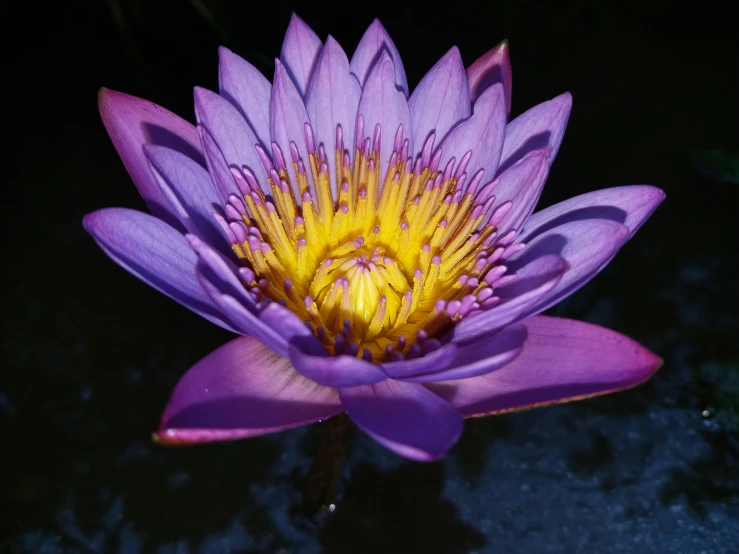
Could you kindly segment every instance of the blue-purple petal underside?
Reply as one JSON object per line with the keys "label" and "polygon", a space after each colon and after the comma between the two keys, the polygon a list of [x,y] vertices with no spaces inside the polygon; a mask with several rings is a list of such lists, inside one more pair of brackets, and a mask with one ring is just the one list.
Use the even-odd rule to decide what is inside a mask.
{"label": "blue-purple petal underside", "polygon": [[197,257],[183,235],[163,221],[151,215],[125,208],[105,208],[84,216],[83,225],[110,258],[129,272],[159,291],[212,322],[228,330],[233,330],[233,325],[210,300],[198,283],[195,269]]}
{"label": "blue-purple petal underside", "polygon": [[409,377],[443,370],[454,364],[456,359],[460,354],[460,348],[458,344],[454,343],[448,343],[427,354],[422,357],[399,361],[383,363],[381,366],[387,375],[392,378],[400,379],[409,378]]}
{"label": "blue-purple petal underside", "polygon": [[486,179],[492,179],[496,172],[502,151],[506,127],[505,99],[502,86],[498,83],[485,91],[475,104],[472,116],[452,129],[440,146],[442,152],[440,168],[444,168],[453,156],[458,164],[466,153],[472,151],[466,171],[469,176],[474,176],[480,169],[484,170]]}
{"label": "blue-purple petal underside", "polygon": [[358,110],[358,114],[363,116],[365,136],[372,139],[377,123],[381,128],[381,152],[379,164],[381,179],[384,178],[393,149],[394,139],[400,124],[403,126],[403,137],[413,143],[413,133],[410,113],[405,95],[397,89],[392,80],[394,73],[392,57],[384,50],[370,73],[362,92]]}
{"label": "blue-purple petal underside", "polygon": [[456,442],[462,433],[463,421],[459,413],[447,402],[420,384],[402,382],[389,379],[379,383],[338,390],[342,404],[350,417],[360,428],[381,444],[404,457],[420,461],[433,461],[442,457]]}
{"label": "blue-purple petal underside", "polygon": [[318,35],[299,17],[293,12],[283,43],[280,58],[281,63],[285,66],[286,70],[301,96],[305,96],[311,76],[320,52],[322,45]]}
{"label": "blue-purple petal underside", "polygon": [[162,146],[144,145],[144,151],[150,163],[151,169],[162,192],[178,215],[188,232],[195,234],[223,253],[232,257],[233,253],[224,233],[213,217],[213,212],[221,212],[220,203],[215,187],[207,170],[193,160],[177,151]]}
{"label": "blue-purple petal underside", "polygon": [[150,170],[142,149],[142,144],[152,144],[164,146],[179,151],[201,165],[205,163],[201,151],[201,147],[196,128],[190,123],[171,112],[149,101],[129,95],[103,88],[99,94],[98,102],[100,114],[105,127],[117,151],[136,186],[152,214],[165,221],[178,230],[183,231],[184,227],[160,190]]}
{"label": "blue-purple petal underside", "polygon": [[293,367],[302,375],[322,385],[335,388],[353,387],[359,385],[370,385],[386,379],[386,373],[377,365],[356,357],[347,355],[334,356],[329,354],[316,340],[315,345],[321,346],[319,351],[309,351],[304,345],[298,346],[294,343],[290,345],[288,353]]}
{"label": "blue-purple petal underside", "polygon": [[436,63],[422,79],[413,92],[408,102],[414,131],[414,141],[411,145],[411,152],[415,154],[419,153],[429,135],[435,132],[435,140],[438,145],[456,124],[470,117],[472,111],[467,77],[458,47],[454,47]]}
{"label": "blue-purple petal underside", "polygon": [[521,325],[511,325],[491,335],[482,337],[468,344],[459,347],[457,356],[451,367],[438,371],[432,371],[402,380],[409,382],[428,383],[457,379],[469,378],[488,373],[504,366],[521,353],[527,333],[525,327]]}
{"label": "blue-purple petal underside", "polygon": [[361,88],[355,76],[350,73],[347,56],[333,37],[329,36],[323,48],[310,81],[306,98],[306,107],[317,142],[323,144],[326,151],[333,197],[338,198],[338,186],[341,184],[336,182],[336,161],[333,153],[336,146],[336,127],[341,126],[345,149],[353,158],[355,125],[361,92]]}
{"label": "blue-purple petal underside", "polygon": [[401,57],[394,43],[387,32],[378,19],[374,19],[361,39],[350,62],[350,70],[357,78],[360,84],[364,87],[371,70],[380,57],[382,52],[385,51],[392,57],[395,77],[394,82],[407,98],[409,91],[408,84]]}
{"label": "blue-purple petal underside", "polygon": [[519,256],[515,256],[508,263],[508,267],[514,271],[540,256],[559,255],[567,261],[569,267],[559,282],[526,311],[525,316],[537,314],[552,306],[573,293],[588,282],[608,264],[628,238],[628,227],[614,221],[598,219],[567,222],[537,235],[527,243],[527,247]]}
{"label": "blue-purple petal underside", "polygon": [[336,390],[320,386],[296,373],[287,359],[274,353],[252,338],[239,337],[222,346],[194,365],[181,379],[174,390],[163,415],[157,435],[158,440],[166,444],[184,444],[239,439],[275,432],[327,419],[343,411]]}
{"label": "blue-purple petal underside", "polygon": [[524,321],[528,334],[524,347],[520,355],[501,368],[481,376],[432,384],[427,387],[449,401],[467,418],[558,403],[617,391],[635,386],[647,380],[662,365],[659,358],[633,340],[614,331],[588,323],[561,318],[534,316]]}
{"label": "blue-purple petal underside", "polygon": [[651,185],[629,185],[598,190],[579,195],[534,213],[525,224],[521,236],[522,241],[527,242],[546,231],[567,222],[591,219],[607,219],[621,223],[629,229],[628,238],[631,238],[665,198],[665,192]]}
{"label": "blue-purple petal underside", "polygon": [[256,136],[237,108],[224,98],[214,92],[195,86],[194,94],[196,115],[202,143],[209,169],[222,203],[226,203],[230,194],[241,196],[230,168],[242,169],[245,165],[255,176],[265,194],[270,192],[265,172],[255,150],[257,142]]}
{"label": "blue-purple petal underside", "polygon": [[262,147],[269,151],[270,145],[269,118],[269,108],[271,88],[271,83],[253,65],[224,47],[219,47],[219,87],[220,95],[227,99],[238,108],[241,114],[250,126]]}
{"label": "blue-purple petal underside", "polygon": [[498,170],[499,174],[522,158],[529,152],[549,146],[553,149],[548,163],[553,163],[563,139],[572,104],[572,96],[568,93],[564,93],[556,97],[531,108],[509,123],[506,129],[505,140]]}

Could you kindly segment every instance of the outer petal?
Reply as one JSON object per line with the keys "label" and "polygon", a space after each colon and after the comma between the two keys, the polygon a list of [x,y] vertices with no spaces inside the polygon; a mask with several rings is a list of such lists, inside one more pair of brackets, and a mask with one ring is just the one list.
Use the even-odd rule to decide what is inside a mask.
{"label": "outer petal", "polygon": [[326,419],[341,412],[342,408],[335,390],[320,386],[296,373],[287,359],[277,355],[252,338],[240,337],[224,345],[194,365],[179,381],[164,412],[157,435],[158,441],[169,444],[208,442],[252,437],[291,428]]}
{"label": "outer petal", "polygon": [[209,170],[214,180],[222,203],[226,202],[230,194],[241,195],[229,168],[248,167],[257,178],[263,191],[270,193],[265,172],[255,150],[257,139],[254,133],[237,109],[228,100],[213,92],[196,86],[194,92],[196,116]]}
{"label": "outer petal", "polygon": [[[300,200],[301,194],[291,158],[290,142],[294,142],[298,152],[306,168],[310,168],[307,149],[305,142],[305,123],[311,123],[300,93],[288,75],[286,68],[276,59],[275,64],[275,73],[270,101],[270,130],[272,141],[278,144],[285,159],[292,187],[296,198]],[[308,179],[312,188],[312,179],[308,170]]]}
{"label": "outer petal", "polygon": [[197,257],[183,236],[176,230],[161,220],[148,214],[124,208],[107,208],[85,215],[83,225],[109,257],[122,267],[157,290],[221,327],[232,330],[231,325],[203,292],[195,276]]}
{"label": "outer petal", "polygon": [[512,202],[511,209],[507,212],[498,225],[499,236],[503,236],[512,230],[520,230],[533,211],[539,199],[548,174],[550,147],[532,151],[501,174],[497,179],[497,183],[492,189],[496,199],[493,209],[507,202]]}
{"label": "outer petal", "polygon": [[219,211],[220,202],[208,171],[188,157],[174,150],[162,146],[144,145],[144,151],[148,159],[155,178],[162,192],[188,231],[197,235],[207,242],[230,253],[228,241],[212,215],[214,211]]}
{"label": "outer petal", "polygon": [[312,71],[322,46],[320,39],[312,29],[299,17],[293,12],[283,43],[280,60],[286,69],[301,96],[305,96]]}
{"label": "outer petal", "polygon": [[555,254],[562,256],[569,264],[569,268],[555,287],[540,297],[537,302],[526,311],[526,316],[542,312],[574,292],[589,281],[606,266],[628,238],[628,227],[610,220],[593,219],[566,223],[536,235],[527,245],[521,256],[511,260],[508,266],[514,271],[540,256]]}
{"label": "outer petal", "polygon": [[648,185],[631,185],[598,190],[574,197],[533,214],[525,225],[522,237],[523,242],[531,240],[537,235],[561,224],[571,221],[590,219],[609,219],[624,224],[629,230],[628,238],[631,238],[665,198],[665,193],[658,188]]}
{"label": "outer petal", "polygon": [[360,84],[364,87],[372,68],[381,56],[382,51],[386,51],[392,58],[395,76],[395,84],[407,97],[409,92],[407,80],[400,55],[394,43],[378,19],[375,19],[366,30],[355,51],[350,63],[351,72],[356,76]]}
{"label": "outer petal", "polygon": [[500,304],[461,321],[452,332],[452,340],[466,342],[491,334],[500,329],[524,318],[529,314],[533,306],[538,306],[541,298],[549,293],[560,282],[569,265],[563,258],[555,254],[537,254],[525,259],[515,268],[516,276],[515,280],[494,290],[494,294],[502,299]]}
{"label": "outer petal", "polygon": [[201,152],[197,131],[193,125],[171,112],[149,101],[122,93],[106,89],[101,89],[98,99],[99,110],[106,129],[117,151],[141,195],[153,214],[178,229],[183,229],[175,210],[171,207],[162,193],[150,171],[142,150],[143,144],[155,144],[169,147],[186,155],[202,165],[204,161]]}
{"label": "outer petal", "polygon": [[329,35],[318,60],[309,85],[306,100],[306,108],[314,132],[319,143],[323,143],[326,150],[333,197],[337,199],[336,165],[335,156],[331,154],[336,145],[336,129],[339,124],[351,157],[353,154],[352,144],[361,89],[356,77],[350,74],[348,58],[338,43]]}
{"label": "outer petal", "polygon": [[420,461],[431,461],[441,458],[456,442],[461,434],[463,426],[463,419],[452,406],[420,384],[387,380],[380,383],[340,390],[339,394],[344,408],[353,421],[368,434],[387,448],[405,457]]}
{"label": "outer petal", "polygon": [[382,133],[381,142],[380,171],[382,182],[392,153],[394,138],[399,125],[403,124],[403,137],[413,143],[413,134],[409,108],[404,94],[396,88],[393,79],[394,74],[393,61],[387,51],[383,50],[368,77],[364,86],[358,110],[358,114],[363,116],[365,133],[372,138],[376,124],[380,124]]}
{"label": "outer petal", "polygon": [[474,175],[481,169],[485,170],[485,175],[491,178],[495,175],[501,155],[506,127],[505,100],[502,85],[497,84],[486,90],[474,106],[474,113],[469,119],[455,127],[441,144],[442,155],[440,167],[444,168],[449,160],[454,157],[458,163],[467,152],[472,151],[467,167],[467,175]]}
{"label": "outer petal", "polygon": [[553,147],[549,162],[553,162],[563,138],[572,105],[572,98],[569,93],[565,93],[548,101],[531,108],[508,124],[505,135],[505,140],[499,168],[500,173],[525,156],[528,152],[548,146]]}
{"label": "outer petal", "polygon": [[221,95],[237,107],[264,148],[269,149],[270,143],[269,120],[269,105],[271,89],[271,84],[253,65],[224,47],[219,47],[219,90]]}
{"label": "outer petal", "polygon": [[580,399],[633,387],[647,380],[661,366],[662,360],[631,339],[606,328],[573,320],[535,315],[524,322],[529,334],[522,353],[509,364],[493,372],[477,377],[428,385],[430,389],[451,402],[466,417],[479,416]]}
{"label": "outer petal", "polygon": [[437,143],[441,142],[453,126],[471,115],[470,94],[466,75],[458,47],[454,47],[435,64],[423,78],[415,89],[409,100],[409,105],[414,133],[414,142],[411,146],[414,153],[420,152],[430,133],[435,132]]}
{"label": "outer petal", "polygon": [[456,379],[463,379],[485,374],[504,366],[521,353],[527,333],[525,327],[517,325],[508,327],[490,336],[485,336],[460,348],[459,353],[452,367],[441,371],[432,371],[402,380],[410,382],[428,383]]}
{"label": "outer petal", "polygon": [[484,91],[494,84],[501,83],[504,89],[506,101],[506,108],[508,115],[511,109],[512,89],[512,74],[510,62],[508,41],[504,40],[473,63],[467,70],[471,100],[473,104]]}

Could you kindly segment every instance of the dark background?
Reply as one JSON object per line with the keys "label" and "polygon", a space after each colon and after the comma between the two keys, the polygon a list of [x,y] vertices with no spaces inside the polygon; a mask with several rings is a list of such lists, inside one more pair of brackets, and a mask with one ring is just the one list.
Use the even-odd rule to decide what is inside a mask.
{"label": "dark background", "polygon": [[[738,330],[739,186],[725,162],[739,147],[739,43],[729,2],[672,3],[602,0],[596,2],[458,1],[436,10],[431,4],[348,2],[344,5],[216,0],[103,0],[15,5],[27,13],[5,15],[6,37],[17,36],[5,55],[4,157],[2,279],[2,370],[0,374],[0,551],[25,553],[154,552],[163,554],[253,552],[310,553],[722,553],[737,552],[739,529],[739,381]],[[150,99],[192,120],[192,86],[217,87],[217,45],[224,44],[259,67],[270,79],[292,8],[323,38],[330,32],[350,54],[374,16],[381,18],[401,53],[411,87],[455,43],[468,65],[503,38],[509,38],[514,75],[513,115],[567,90],[575,100],[565,139],[542,198],[542,206],[600,187],[647,182],[665,189],[668,199],[602,275],[552,312],[605,325],[637,339],[663,357],[666,363],[651,382],[635,390],[573,404],[467,422],[465,435],[444,462],[426,465],[404,461],[355,432],[342,473],[335,511],[311,518],[299,510],[301,485],[320,440],[321,424],[238,443],[171,449],[155,446],[149,436],[179,375],[230,336],[136,280],[109,261],[80,227],[83,214],[108,205],[145,208],[99,121],[95,97],[101,85]]]}

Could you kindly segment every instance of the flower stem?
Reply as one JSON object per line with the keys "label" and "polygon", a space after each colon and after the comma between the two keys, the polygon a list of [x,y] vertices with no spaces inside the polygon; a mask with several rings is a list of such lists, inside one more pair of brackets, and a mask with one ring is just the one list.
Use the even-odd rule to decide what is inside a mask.
{"label": "flower stem", "polygon": [[323,433],[319,447],[312,465],[307,475],[302,489],[303,497],[303,509],[310,515],[315,515],[322,510],[329,509],[332,504],[338,490],[338,483],[340,471],[347,452],[348,439],[350,435],[351,419],[343,412],[326,421],[323,425]]}

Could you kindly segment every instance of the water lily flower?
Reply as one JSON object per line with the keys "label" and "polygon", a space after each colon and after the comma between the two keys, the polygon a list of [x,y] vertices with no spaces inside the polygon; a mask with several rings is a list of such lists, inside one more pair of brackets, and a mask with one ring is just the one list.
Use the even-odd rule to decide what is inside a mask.
{"label": "water lily flower", "polygon": [[622,186],[585,194],[533,213],[545,181],[560,146],[571,107],[571,96],[566,93],[533,107],[510,122],[511,74],[507,42],[501,43],[465,69],[457,47],[450,49],[410,93],[400,54],[379,20],[371,23],[350,60],[332,36],[323,41],[295,14],[290,21],[271,84],[255,67],[224,47],[219,50],[219,93],[196,87],[194,94],[197,127],[152,102],[104,89],[98,99],[104,125],[152,215],[125,208],[105,208],[85,216],[83,225],[110,258],[137,277],[213,323],[240,335],[199,361],[179,381],[164,412],[157,435],[161,443],[195,443],[252,437],[324,420],[345,411],[360,428],[384,446],[408,458],[427,461],[441,458],[461,436],[463,419],[593,396],[635,386],[649,378],[662,361],[630,338],[593,324],[538,315],[581,287],[602,269],[664,199],[663,191],[648,185]]}

